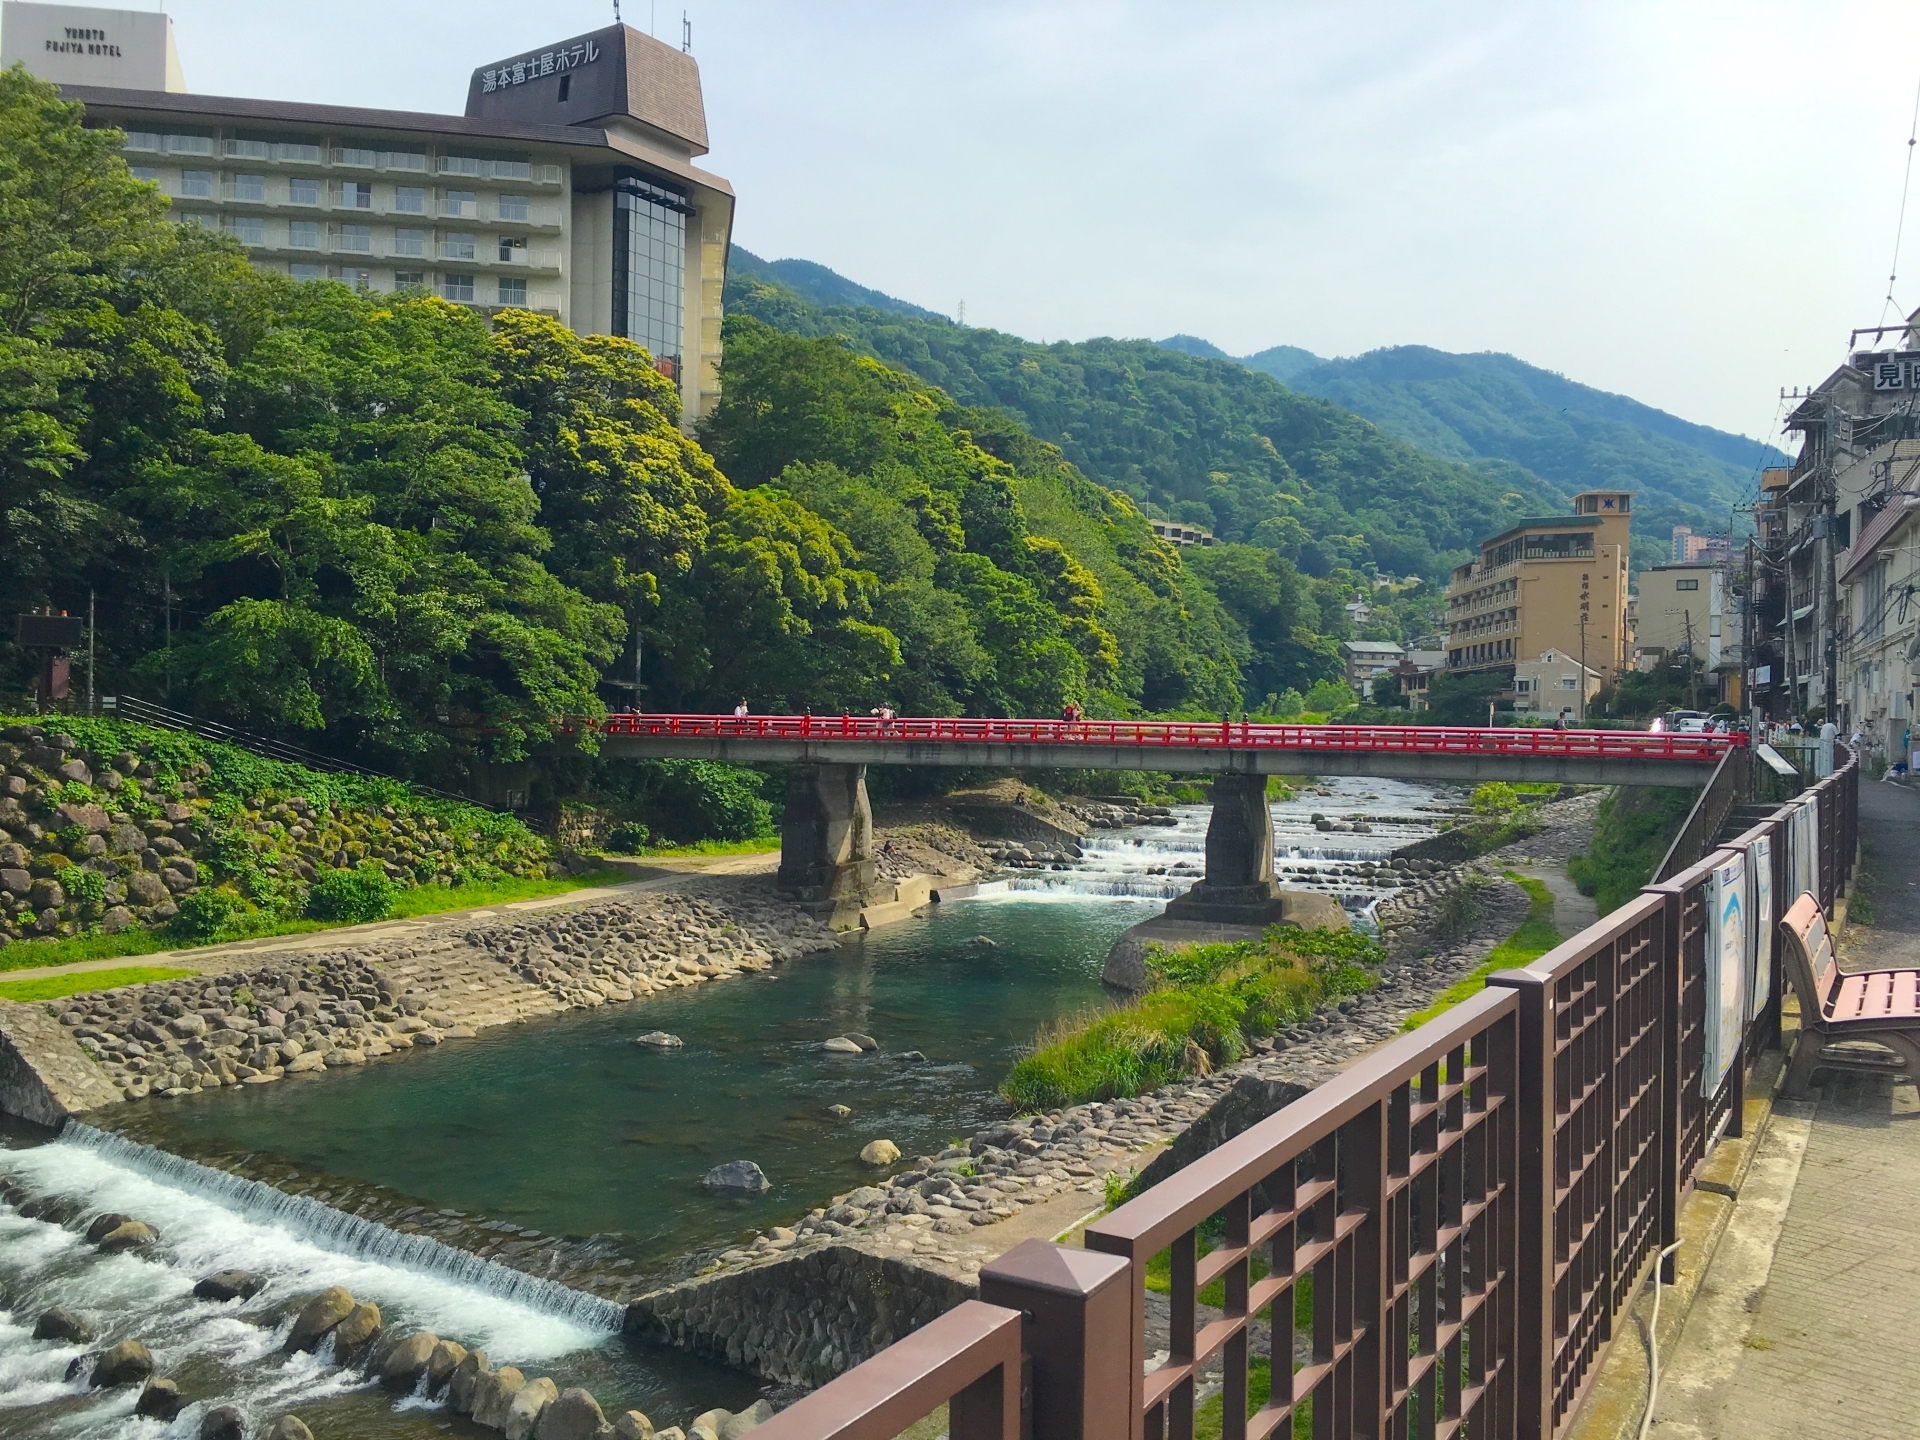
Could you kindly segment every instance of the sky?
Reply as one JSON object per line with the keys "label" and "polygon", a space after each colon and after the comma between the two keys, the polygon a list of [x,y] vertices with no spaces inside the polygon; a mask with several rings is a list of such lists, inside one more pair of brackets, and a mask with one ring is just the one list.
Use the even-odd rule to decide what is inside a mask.
{"label": "sky", "polygon": [[[699,0],[687,5],[714,150],[703,162],[737,189],[736,241],[765,258],[809,258],[888,294],[1037,340],[1195,333],[1238,355],[1285,342],[1331,357],[1405,343],[1456,351],[1497,350],[1729,432],[1775,435],[1782,389],[1819,382],[1844,357],[1850,328],[1882,322],[1920,76],[1920,5],[1854,3],[1261,3],[781,3]],[[187,84],[195,92],[458,113],[473,68],[609,22],[610,4],[335,0],[323,6],[263,0],[171,0]],[[1920,309],[1920,193],[1909,202],[1896,302]],[[625,20],[678,43],[680,0],[626,0]]]}

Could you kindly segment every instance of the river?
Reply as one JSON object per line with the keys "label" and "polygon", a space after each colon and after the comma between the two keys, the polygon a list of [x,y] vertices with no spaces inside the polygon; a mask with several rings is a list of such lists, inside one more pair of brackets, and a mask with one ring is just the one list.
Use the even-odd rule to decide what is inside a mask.
{"label": "river", "polygon": [[[326,1180],[328,1197],[350,1209],[355,1186],[374,1186],[526,1234],[595,1238],[614,1266],[639,1279],[671,1277],[690,1252],[722,1248],[770,1225],[790,1222],[864,1179],[858,1149],[886,1137],[912,1157],[980,1128],[999,1113],[994,1087],[1039,1030],[1107,1003],[1097,977],[1112,939],[1199,878],[1207,809],[1179,807],[1172,825],[1097,834],[1071,869],[1020,873],[961,901],[758,976],[516,1026],[319,1079],[130,1105],[99,1118],[123,1138],[70,1136],[44,1145],[15,1134],[0,1167],[36,1191],[79,1195],[155,1224],[167,1263],[98,1255],[69,1230],[0,1212],[0,1438],[196,1435],[198,1406],[167,1430],[131,1418],[131,1392],[91,1393],[62,1375],[79,1348],[30,1339],[34,1317],[56,1302],[110,1322],[112,1336],[139,1335],[187,1394],[242,1405],[256,1421],[296,1406],[321,1432],[395,1440],[446,1432],[446,1413],[409,1408],[310,1358],[282,1362],[273,1339],[281,1310],[329,1283],[379,1303],[391,1331],[427,1328],[652,1414],[664,1426],[720,1403],[736,1409],[760,1392],[751,1377],[619,1338],[609,1314],[552,1297],[503,1293],[500,1277],[460,1272],[459,1256],[422,1259],[363,1235],[351,1241],[318,1205],[295,1213],[237,1213],[234,1197],[172,1156],[223,1164],[261,1154]],[[1362,925],[1385,882],[1353,870],[1432,830],[1442,798],[1428,786],[1336,779],[1274,807],[1278,862],[1287,880],[1336,892]],[[254,1302],[212,1306],[188,1294],[197,1275],[232,1265],[256,1270],[269,1284]],[[773,1184],[753,1201],[714,1199],[698,1183],[714,1163],[752,1158]],[[852,1030],[874,1036],[878,1052],[850,1057],[820,1050],[820,1041]],[[1372,815],[1371,833],[1322,833],[1314,816]],[[636,1032],[658,1028],[681,1036],[684,1048],[665,1052],[632,1045]]]}

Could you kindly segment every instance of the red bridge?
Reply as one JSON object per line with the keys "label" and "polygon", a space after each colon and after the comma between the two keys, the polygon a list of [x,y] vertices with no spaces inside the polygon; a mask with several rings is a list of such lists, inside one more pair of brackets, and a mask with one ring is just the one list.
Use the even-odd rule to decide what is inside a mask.
{"label": "red bridge", "polygon": [[1729,749],[1747,743],[1744,735],[1671,734],[1630,731],[1258,724],[1245,721],[1127,721],[821,716],[615,715],[596,725],[608,754],[637,758],[678,756],[746,763],[945,765],[1003,768],[1122,769],[1214,774],[1353,775],[1464,783],[1483,781],[1589,783],[1699,787],[1705,784]]}

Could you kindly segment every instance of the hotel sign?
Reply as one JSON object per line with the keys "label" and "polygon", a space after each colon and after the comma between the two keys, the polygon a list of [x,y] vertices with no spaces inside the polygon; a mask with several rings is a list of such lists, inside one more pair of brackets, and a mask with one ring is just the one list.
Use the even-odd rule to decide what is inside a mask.
{"label": "hotel sign", "polygon": [[489,93],[507,89],[547,76],[564,73],[598,60],[602,52],[595,42],[590,39],[511,61],[480,72],[481,92]]}
{"label": "hotel sign", "polygon": [[1868,358],[1867,369],[1876,392],[1901,391],[1920,391],[1920,353],[1905,352],[1897,354],[1874,355]]}

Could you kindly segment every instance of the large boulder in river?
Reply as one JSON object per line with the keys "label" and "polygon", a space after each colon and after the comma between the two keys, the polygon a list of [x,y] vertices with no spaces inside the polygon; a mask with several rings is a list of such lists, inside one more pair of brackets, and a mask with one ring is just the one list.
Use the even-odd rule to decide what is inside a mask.
{"label": "large boulder in river", "polygon": [[744,1194],[758,1194],[770,1188],[770,1183],[756,1162],[738,1160],[714,1167],[705,1174],[702,1184],[708,1189],[725,1193]]}
{"label": "large boulder in river", "polygon": [[334,1285],[315,1297],[301,1310],[283,1347],[289,1353],[314,1350],[323,1338],[355,1309],[356,1301],[346,1288]]}
{"label": "large boulder in river", "polygon": [[474,1388],[472,1416],[475,1423],[492,1429],[502,1429],[514,1397],[526,1383],[524,1375],[516,1367],[504,1366],[481,1377]]}
{"label": "large boulder in river", "polygon": [[492,1373],[485,1350],[476,1349],[466,1353],[456,1364],[449,1381],[448,1392],[448,1405],[457,1414],[471,1414],[481,1380]]}
{"label": "large boulder in river", "polygon": [[203,1416],[198,1435],[198,1440],[246,1440],[244,1415],[235,1406],[223,1405],[210,1410]]}
{"label": "large boulder in river", "polygon": [[859,1159],[870,1166],[883,1167],[891,1165],[899,1160],[901,1153],[896,1144],[886,1139],[880,1139],[871,1142],[862,1148]]}
{"label": "large boulder in river", "polygon": [[97,1244],[109,1234],[134,1217],[116,1212],[104,1212],[90,1223],[85,1233],[85,1240],[91,1244]]}
{"label": "large boulder in river", "polygon": [[92,1388],[104,1388],[143,1382],[153,1375],[154,1363],[148,1348],[139,1340],[125,1340],[111,1347],[101,1355],[95,1365],[90,1381]]}
{"label": "large boulder in river", "polygon": [[129,1220],[106,1234],[98,1243],[98,1247],[103,1254],[115,1254],[148,1249],[158,1241],[158,1235],[149,1225],[137,1220]]}
{"label": "large boulder in river", "polygon": [[398,1391],[411,1391],[427,1371],[429,1362],[440,1343],[438,1337],[429,1332],[421,1331],[403,1338],[388,1350],[379,1365],[379,1377],[383,1386]]}
{"label": "large boulder in river", "polygon": [[507,1408],[507,1412],[501,1428],[508,1440],[534,1440],[539,1420],[548,1406],[556,1399],[558,1391],[554,1381],[547,1377],[540,1377],[524,1384],[514,1395]]}
{"label": "large boulder in river", "polygon": [[92,1338],[91,1328],[78,1316],[64,1307],[56,1306],[42,1313],[34,1325],[33,1338],[39,1340],[55,1340],[84,1345]]}
{"label": "large boulder in river", "polygon": [[238,1269],[229,1269],[212,1273],[196,1283],[192,1293],[195,1298],[222,1302],[234,1299],[249,1299],[261,1289],[264,1282],[249,1271]]}
{"label": "large boulder in river", "polygon": [[632,1043],[637,1046],[662,1050],[683,1048],[683,1041],[679,1037],[663,1031],[654,1030],[635,1037]]}
{"label": "large boulder in river", "polygon": [[262,1433],[261,1440],[314,1440],[313,1432],[298,1416],[289,1414],[278,1418],[271,1427]]}
{"label": "large boulder in river", "polygon": [[426,1371],[429,1392],[436,1391],[442,1386],[447,1384],[457,1369],[467,1357],[468,1353],[464,1346],[451,1340],[441,1339],[435,1346],[427,1362]]}
{"label": "large boulder in river", "polygon": [[370,1302],[359,1302],[333,1329],[336,1359],[343,1365],[352,1363],[359,1358],[382,1332],[383,1324],[379,1308]]}
{"label": "large boulder in river", "polygon": [[774,1413],[770,1404],[762,1398],[746,1409],[731,1416],[718,1429],[718,1440],[740,1440],[750,1431],[771,1418]]}
{"label": "large boulder in river", "polygon": [[636,1410],[630,1410],[621,1414],[615,1421],[613,1432],[616,1440],[655,1440],[655,1430],[649,1417]]}
{"label": "large boulder in river", "polygon": [[562,1392],[541,1412],[535,1431],[535,1440],[600,1440],[607,1428],[607,1421],[599,1405],[589,1391],[575,1387]]}
{"label": "large boulder in river", "polygon": [[175,1419],[187,1403],[174,1380],[163,1378],[150,1379],[138,1399],[135,1409],[137,1415],[166,1423]]}

